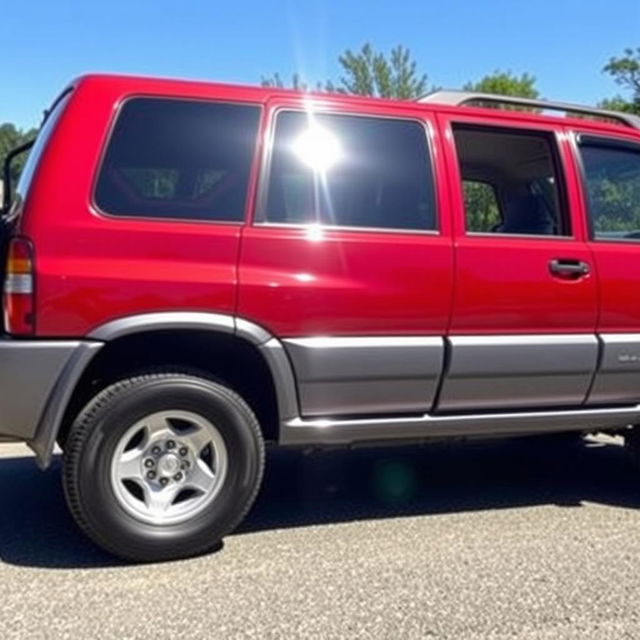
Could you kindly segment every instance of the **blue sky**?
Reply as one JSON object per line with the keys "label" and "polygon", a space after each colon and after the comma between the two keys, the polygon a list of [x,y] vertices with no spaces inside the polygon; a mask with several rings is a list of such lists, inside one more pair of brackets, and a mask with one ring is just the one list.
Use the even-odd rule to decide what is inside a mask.
{"label": "blue sky", "polygon": [[111,71],[249,83],[258,83],[262,75],[278,71],[287,79],[295,70],[313,81],[338,76],[337,56],[347,47],[358,48],[366,41],[385,51],[400,42],[408,47],[433,84],[453,89],[496,69],[531,72],[537,77],[539,88],[546,97],[588,103],[619,92],[616,85],[600,71],[610,56],[620,54],[625,47],[640,46],[640,2],[636,0],[595,1],[591,0],[538,0],[529,2],[497,0],[419,0],[383,2],[372,0],[243,0],[219,2],[212,0],[108,0],[104,1],[24,0],[2,3],[0,30],[3,54],[0,122],[11,121],[23,127],[37,124],[42,110],[67,81],[86,71]]}

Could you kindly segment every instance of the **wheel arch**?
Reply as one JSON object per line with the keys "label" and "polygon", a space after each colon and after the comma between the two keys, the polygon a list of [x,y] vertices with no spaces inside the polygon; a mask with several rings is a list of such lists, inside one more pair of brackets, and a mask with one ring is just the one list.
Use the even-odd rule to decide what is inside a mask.
{"label": "wheel arch", "polygon": [[[52,392],[33,440],[28,443],[36,454],[41,468],[49,465],[56,440],[65,437],[74,416],[95,393],[121,375],[155,367],[190,368],[218,379],[234,387],[252,406],[265,430],[265,439],[280,441],[282,425],[298,415],[298,399],[293,369],[282,343],[264,328],[248,320],[229,315],[197,312],[157,312],[118,318],[97,327],[87,337],[87,346],[77,358],[72,358]],[[126,357],[126,365],[119,364],[119,360]],[[213,356],[225,356],[215,361]],[[242,365],[248,369],[245,376]]]}

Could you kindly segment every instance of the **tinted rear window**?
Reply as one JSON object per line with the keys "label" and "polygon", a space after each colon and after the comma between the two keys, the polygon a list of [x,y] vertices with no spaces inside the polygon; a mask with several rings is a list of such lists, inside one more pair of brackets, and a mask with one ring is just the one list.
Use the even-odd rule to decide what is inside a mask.
{"label": "tinted rear window", "polygon": [[260,110],[257,106],[152,98],[137,98],[127,101],[121,110],[108,145],[98,180],[95,197],[96,204],[103,211],[113,215],[240,222],[243,218],[251,164],[257,136]]}

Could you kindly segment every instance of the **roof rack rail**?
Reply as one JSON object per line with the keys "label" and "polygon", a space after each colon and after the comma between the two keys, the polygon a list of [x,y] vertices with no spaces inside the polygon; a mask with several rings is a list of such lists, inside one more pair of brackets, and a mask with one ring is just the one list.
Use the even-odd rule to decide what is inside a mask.
{"label": "roof rack rail", "polygon": [[459,106],[473,106],[474,103],[504,105],[514,105],[549,110],[580,114],[609,119],[633,128],[640,129],[640,116],[617,111],[567,103],[476,92],[452,90],[438,90],[420,97],[417,101],[423,103],[436,103]]}

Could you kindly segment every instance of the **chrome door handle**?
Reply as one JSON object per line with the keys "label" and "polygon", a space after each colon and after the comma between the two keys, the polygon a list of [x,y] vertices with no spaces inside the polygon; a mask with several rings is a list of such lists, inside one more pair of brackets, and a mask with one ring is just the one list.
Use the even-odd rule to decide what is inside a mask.
{"label": "chrome door handle", "polygon": [[579,277],[588,275],[590,272],[590,267],[588,263],[578,260],[558,259],[554,259],[549,262],[549,270],[553,275],[562,276],[568,276]]}

